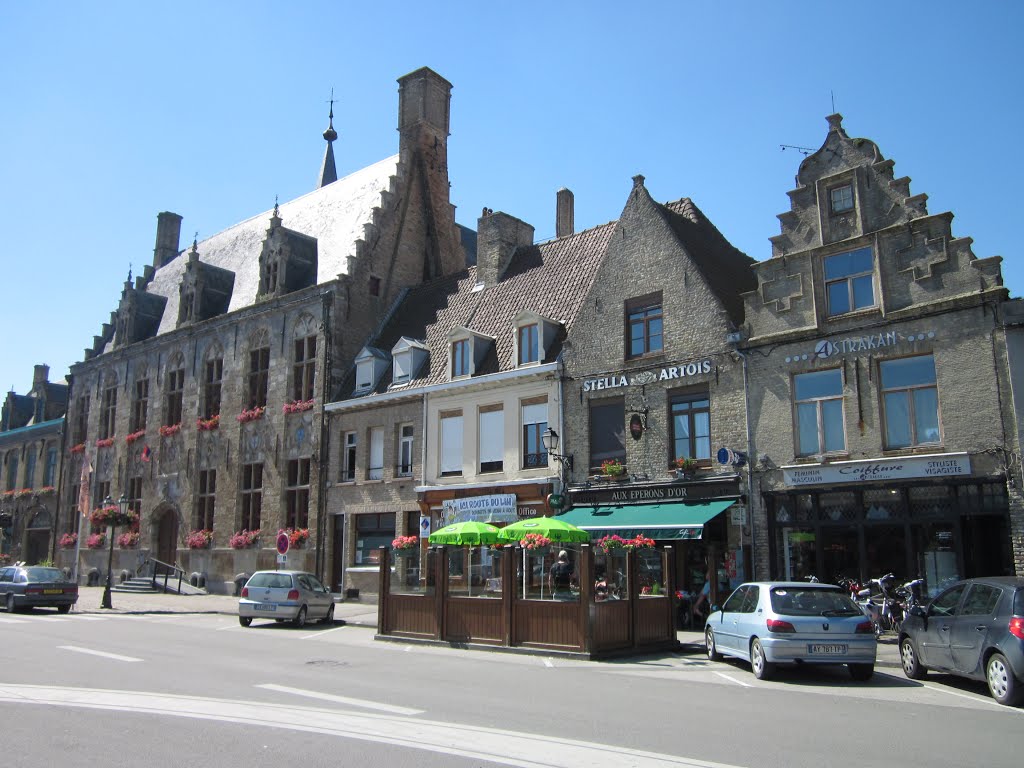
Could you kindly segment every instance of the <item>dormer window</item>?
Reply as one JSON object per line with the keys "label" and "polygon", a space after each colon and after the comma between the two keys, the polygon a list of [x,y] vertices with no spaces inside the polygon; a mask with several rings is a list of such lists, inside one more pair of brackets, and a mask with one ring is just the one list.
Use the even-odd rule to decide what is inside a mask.
{"label": "dormer window", "polygon": [[356,370],[356,382],[353,394],[357,395],[366,394],[375,389],[390,364],[387,354],[375,348],[367,346],[355,358]]}
{"label": "dormer window", "polygon": [[403,336],[391,350],[393,365],[392,380],[392,386],[407,384],[416,376],[428,356],[428,350],[424,343]]}
{"label": "dormer window", "polygon": [[852,185],[848,184],[830,189],[830,199],[831,213],[836,214],[853,210],[854,206],[853,191]]}
{"label": "dormer window", "polygon": [[530,363],[535,363],[539,361],[539,340],[538,325],[534,324],[519,327],[517,336],[518,342],[518,366]]}
{"label": "dormer window", "polygon": [[451,372],[452,378],[462,377],[470,375],[469,359],[470,343],[468,339],[464,339],[456,341],[452,345],[452,368]]}

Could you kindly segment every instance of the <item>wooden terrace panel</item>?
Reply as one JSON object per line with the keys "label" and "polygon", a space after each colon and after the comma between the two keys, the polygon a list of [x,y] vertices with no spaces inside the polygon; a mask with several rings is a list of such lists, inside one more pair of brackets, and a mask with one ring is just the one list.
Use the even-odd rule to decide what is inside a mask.
{"label": "wooden terrace panel", "polygon": [[594,623],[593,630],[593,653],[599,653],[628,647],[630,643],[630,623],[631,619],[630,600],[608,600],[593,604]]}
{"label": "wooden terrace panel", "polygon": [[433,595],[391,594],[388,597],[386,605],[386,622],[383,634],[437,638],[440,632],[437,624],[436,603]]}
{"label": "wooden terrace panel", "polygon": [[513,645],[532,645],[562,650],[583,650],[584,633],[579,621],[580,605],[575,601],[557,601],[527,600],[516,601],[513,619]]}
{"label": "wooden terrace panel", "polygon": [[640,646],[663,643],[675,638],[674,625],[670,618],[671,602],[665,595],[656,597],[643,597],[634,601],[636,606],[637,616],[635,645]]}
{"label": "wooden terrace panel", "polygon": [[481,597],[452,597],[447,600],[446,640],[453,641],[493,644],[502,645],[504,635],[503,608],[503,600]]}

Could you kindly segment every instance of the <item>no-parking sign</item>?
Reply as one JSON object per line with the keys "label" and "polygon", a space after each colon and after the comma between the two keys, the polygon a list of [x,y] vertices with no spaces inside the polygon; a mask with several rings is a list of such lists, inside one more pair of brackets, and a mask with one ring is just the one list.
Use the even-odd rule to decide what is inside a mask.
{"label": "no-parking sign", "polygon": [[276,541],[276,548],[279,555],[286,555],[289,550],[290,544],[290,539],[286,533],[283,532],[278,534]]}

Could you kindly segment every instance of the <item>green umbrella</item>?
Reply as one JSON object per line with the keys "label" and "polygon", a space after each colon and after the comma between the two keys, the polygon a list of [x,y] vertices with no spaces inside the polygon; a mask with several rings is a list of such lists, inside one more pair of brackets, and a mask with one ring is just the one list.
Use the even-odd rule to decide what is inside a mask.
{"label": "green umbrella", "polygon": [[486,523],[474,521],[467,521],[449,525],[429,534],[429,544],[438,544],[464,546],[473,546],[495,544],[498,540],[499,528]]}
{"label": "green umbrella", "polygon": [[502,528],[498,534],[498,538],[503,541],[519,541],[528,533],[537,533],[556,543],[573,542],[589,542],[591,537],[589,533],[571,524],[556,518],[542,516],[518,521]]}

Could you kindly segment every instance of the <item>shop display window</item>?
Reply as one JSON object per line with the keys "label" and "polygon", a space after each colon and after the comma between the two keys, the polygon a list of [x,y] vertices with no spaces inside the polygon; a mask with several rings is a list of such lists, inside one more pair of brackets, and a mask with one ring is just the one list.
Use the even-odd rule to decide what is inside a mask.
{"label": "shop display window", "polygon": [[356,537],[355,558],[355,565],[378,565],[380,561],[380,547],[385,546],[389,548],[396,535],[394,513],[360,514],[355,516]]}
{"label": "shop display window", "polygon": [[501,599],[501,573],[500,559],[504,554],[496,555],[491,548],[486,546],[458,547],[453,546],[448,548],[449,578],[449,587],[448,594],[453,597],[475,597]]}

